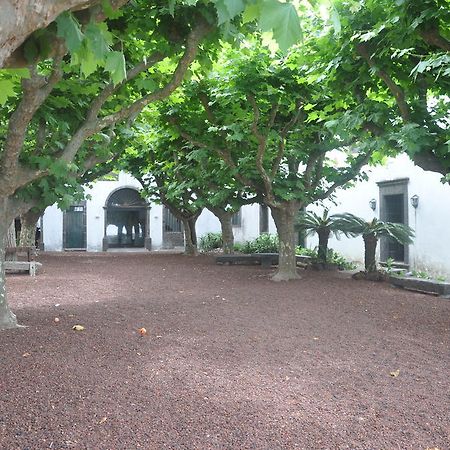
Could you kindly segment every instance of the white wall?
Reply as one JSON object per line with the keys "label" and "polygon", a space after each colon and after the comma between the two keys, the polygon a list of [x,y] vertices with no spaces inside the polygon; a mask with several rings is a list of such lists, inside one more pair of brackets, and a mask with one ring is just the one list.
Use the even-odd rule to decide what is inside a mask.
{"label": "white wall", "polygon": [[47,251],[61,251],[63,246],[63,216],[62,211],[58,209],[56,205],[54,205],[47,208],[43,217],[43,231],[44,249]]}
{"label": "white wall", "polygon": [[[450,277],[450,221],[450,185],[441,183],[441,175],[431,172],[427,172],[414,165],[406,155],[401,155],[394,159],[389,159],[386,165],[369,168],[370,175],[368,181],[358,183],[351,189],[338,191],[335,205],[329,201],[324,202],[322,206],[313,205],[309,209],[320,213],[324,206],[330,209],[330,213],[338,213],[349,212],[369,220],[375,216],[379,218],[379,191],[377,182],[384,181],[391,181],[402,178],[409,178],[408,187],[408,223],[415,231],[414,243],[410,245],[410,267],[415,270],[424,270],[433,275],[443,275]],[[341,236],[340,240],[330,239],[330,247],[345,255],[349,259],[360,262],[363,260],[363,242],[361,237],[350,239]],[[411,207],[410,198],[414,195],[419,195],[419,205],[417,209]],[[375,211],[370,210],[369,201],[373,198],[377,200],[377,207]],[[317,238],[308,238],[308,246],[313,247],[317,245]]]}
{"label": "white wall", "polygon": [[[424,171],[414,165],[407,156],[403,155],[394,159],[390,159],[386,165],[368,168],[369,180],[357,183],[353,188],[337,191],[336,204],[326,200],[322,205],[313,205],[308,208],[320,213],[325,205],[331,213],[350,212],[368,220],[379,216],[379,189],[376,183],[380,181],[387,181],[403,178],[409,178],[408,189],[408,197],[419,195],[419,205],[417,209],[409,206],[408,214],[409,224],[416,232],[416,238],[410,248],[410,265],[412,269],[428,271],[431,275],[441,274],[450,277],[450,190],[450,186],[441,184],[439,174]],[[92,251],[101,251],[104,232],[105,206],[108,197],[115,189],[127,187],[141,188],[139,183],[128,174],[121,173],[118,181],[102,181],[95,183],[92,189],[86,189],[91,198],[87,203],[87,250]],[[54,205],[46,209],[43,221],[43,232],[45,249],[51,251],[62,250],[63,220],[62,212]],[[259,236],[259,204],[255,204],[242,207],[241,227],[233,227],[236,242],[253,239]],[[363,242],[361,237],[350,239],[341,236],[341,240],[331,239],[330,246],[351,260],[363,262]],[[149,211],[149,232],[152,239],[152,249],[162,248],[162,225],[163,211],[161,205],[152,204]],[[220,222],[211,212],[205,210],[197,221],[197,233],[199,237],[208,232],[220,232]],[[276,227],[269,213],[269,233],[276,233]],[[368,206],[371,199],[376,199],[378,208],[374,211]],[[307,240],[309,247],[317,246],[317,239],[313,237]]]}

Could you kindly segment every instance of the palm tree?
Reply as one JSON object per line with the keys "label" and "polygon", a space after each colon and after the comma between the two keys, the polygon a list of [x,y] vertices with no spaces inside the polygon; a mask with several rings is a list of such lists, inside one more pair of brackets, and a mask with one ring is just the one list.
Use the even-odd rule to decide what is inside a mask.
{"label": "palm tree", "polygon": [[381,237],[388,237],[393,239],[401,244],[406,244],[411,243],[414,236],[414,232],[409,226],[400,223],[386,222],[374,218],[372,221],[368,221],[349,213],[339,214],[334,216],[335,222],[335,226],[341,231],[348,236],[355,236],[362,235],[365,246],[365,272],[370,273],[377,272],[377,267],[375,255],[378,242]]}
{"label": "palm tree", "polygon": [[296,224],[299,229],[306,232],[307,235],[311,235],[317,233],[319,238],[318,251],[318,258],[320,262],[325,263],[327,262],[328,248],[328,242],[331,232],[338,236],[340,231],[334,215],[329,216],[329,211],[325,209],[322,216],[320,216],[312,212],[301,211],[298,216]]}

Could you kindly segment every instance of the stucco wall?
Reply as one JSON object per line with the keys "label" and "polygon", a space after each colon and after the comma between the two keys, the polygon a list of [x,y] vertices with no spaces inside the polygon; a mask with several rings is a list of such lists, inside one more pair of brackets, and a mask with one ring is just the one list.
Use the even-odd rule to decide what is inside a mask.
{"label": "stucco wall", "polygon": [[[414,165],[406,155],[388,160],[387,165],[367,168],[370,180],[358,183],[351,189],[338,191],[334,202],[326,201],[320,205],[313,205],[308,208],[321,213],[324,206],[329,208],[331,213],[350,212],[368,220],[379,216],[379,190],[377,182],[408,178],[408,216],[409,224],[416,232],[414,243],[409,247],[410,253],[409,257],[411,268],[450,277],[450,197],[450,186],[441,184],[439,174],[424,171]],[[92,251],[101,251],[104,232],[105,214],[104,207],[109,195],[118,188],[131,187],[140,188],[139,183],[128,174],[121,173],[118,181],[101,181],[94,184],[93,188],[86,191],[91,197],[87,202],[87,250]],[[54,205],[46,209],[43,221],[43,231],[45,250],[63,250],[63,214]],[[233,227],[236,242],[253,239],[259,235],[259,204],[253,204],[242,207],[241,226]],[[362,262],[363,256],[363,242],[361,237],[350,239],[343,237],[339,240],[332,238],[329,245],[352,260]],[[162,205],[151,204],[149,211],[149,232],[152,239],[152,249],[162,248]],[[197,221],[197,233],[199,237],[208,232],[220,232],[220,222],[211,212],[205,210]],[[419,205],[417,210],[410,205],[409,199],[414,195],[419,195]],[[276,227],[269,213],[269,233],[276,233]],[[317,239],[310,236],[307,240],[308,246],[313,247],[317,245]],[[374,212],[369,206],[370,199],[376,199],[377,206]]]}
{"label": "stucco wall", "polygon": [[[338,191],[336,198],[336,205],[329,201],[324,202],[323,206],[315,205],[308,208],[320,213],[324,206],[329,208],[331,213],[350,212],[369,220],[375,217],[379,217],[379,190],[377,182],[408,178],[408,223],[415,231],[416,236],[413,244],[409,245],[410,257],[410,267],[415,270],[424,270],[433,275],[443,275],[450,277],[450,221],[450,185],[442,184],[440,175],[432,172],[427,172],[414,165],[406,155],[402,155],[394,159],[389,159],[386,165],[367,169],[370,174],[368,181],[358,183],[351,189]],[[334,238],[330,240],[330,246],[352,260],[361,262],[363,258],[363,242],[361,237],[350,239],[341,236],[340,241]],[[414,195],[419,195],[419,204],[417,210],[411,206],[410,198]],[[373,197],[377,202],[376,210],[372,211],[368,203]],[[308,238],[308,246],[313,247],[317,245],[317,238]]]}

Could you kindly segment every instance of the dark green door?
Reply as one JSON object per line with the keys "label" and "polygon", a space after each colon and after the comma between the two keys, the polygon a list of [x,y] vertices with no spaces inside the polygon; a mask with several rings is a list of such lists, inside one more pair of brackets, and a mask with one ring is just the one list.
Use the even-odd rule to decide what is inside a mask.
{"label": "dark green door", "polygon": [[86,224],[85,205],[73,205],[65,213],[65,221],[64,225],[65,239],[64,249],[80,249],[84,250],[86,247]]}

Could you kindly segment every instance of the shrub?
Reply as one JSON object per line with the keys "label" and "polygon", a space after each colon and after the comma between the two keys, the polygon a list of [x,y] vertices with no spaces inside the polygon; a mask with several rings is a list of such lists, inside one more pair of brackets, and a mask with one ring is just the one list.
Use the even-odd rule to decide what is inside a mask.
{"label": "shrub", "polygon": [[236,251],[249,254],[254,253],[278,253],[278,237],[275,235],[266,234],[262,234],[253,240],[244,242],[245,243],[239,244],[240,243],[235,244],[234,249]]}
{"label": "shrub", "polygon": [[[356,265],[351,262],[346,260],[345,257],[332,249],[327,249],[327,264],[335,264],[339,270],[352,270],[356,269]],[[298,246],[296,250],[296,255],[308,256],[312,258],[312,263],[320,263],[322,262],[318,256],[318,253],[316,249],[311,249]]]}
{"label": "shrub", "polygon": [[214,233],[210,232],[202,236],[199,241],[199,247],[201,251],[206,252],[222,247],[222,237],[221,233]]}

